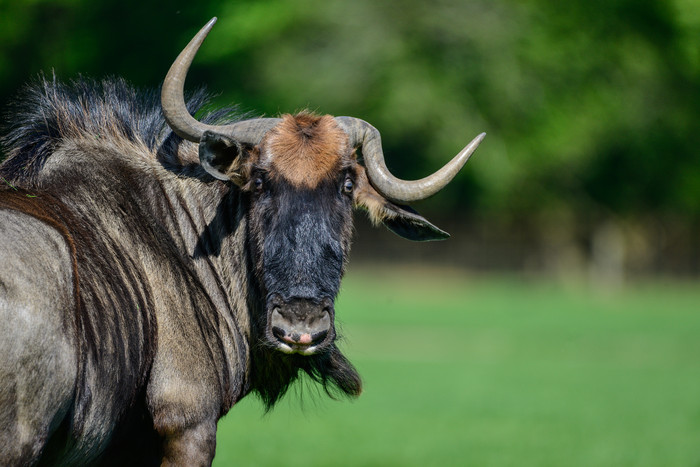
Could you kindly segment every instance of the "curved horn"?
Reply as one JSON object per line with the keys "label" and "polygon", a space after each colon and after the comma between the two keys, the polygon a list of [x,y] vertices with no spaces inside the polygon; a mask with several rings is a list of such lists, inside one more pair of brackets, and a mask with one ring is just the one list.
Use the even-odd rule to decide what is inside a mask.
{"label": "curved horn", "polygon": [[203,133],[207,131],[225,134],[241,142],[257,145],[267,131],[277,125],[281,119],[273,118],[263,118],[243,121],[228,125],[210,125],[199,122],[188,112],[184,99],[184,84],[187,72],[199,48],[217,20],[215,16],[196,34],[175,60],[167,74],[162,87],[161,98],[161,104],[166,121],[175,133],[184,139],[194,142],[199,142]]}
{"label": "curved horn", "polygon": [[392,175],[385,164],[379,131],[368,123],[362,120],[350,117],[336,117],[336,121],[339,125],[349,136],[351,143],[354,147],[361,146],[363,156],[368,176],[374,187],[385,197],[392,201],[400,203],[407,203],[424,199],[434,195],[448,184],[464,165],[476,149],[486,134],[482,133],[475,138],[449,162],[436,172],[424,178],[413,181],[402,180]]}

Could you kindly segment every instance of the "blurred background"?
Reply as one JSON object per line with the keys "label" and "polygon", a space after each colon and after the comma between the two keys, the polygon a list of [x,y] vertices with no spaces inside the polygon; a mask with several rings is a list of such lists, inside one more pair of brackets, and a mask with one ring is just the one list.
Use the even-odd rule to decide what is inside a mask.
{"label": "blurred background", "polygon": [[[443,193],[417,207],[454,234],[465,231],[458,242],[422,247],[422,259],[486,270],[524,270],[564,275],[622,276],[664,273],[697,277],[700,272],[700,129],[700,3],[693,0],[575,0],[565,3],[544,0],[330,1],[170,1],[0,0],[0,102],[7,103],[22,85],[42,71],[67,80],[82,74],[95,77],[118,75],[141,87],[157,88],[176,54],[211,16],[220,18],[197,58],[187,82],[190,88],[206,85],[223,105],[239,103],[242,110],[270,116],[308,108],[318,112],[361,117],[381,130],[390,168],[404,178],[418,178],[438,168],[478,133],[487,132],[487,139],[471,163]],[[373,241],[358,242],[356,256],[396,257],[393,237],[367,233]]]}
{"label": "blurred background", "polygon": [[97,78],[118,75],[145,89],[159,86],[172,60],[200,27],[213,16],[220,18],[196,59],[188,77],[188,88],[206,85],[221,106],[237,102],[242,110],[269,116],[305,109],[366,119],[380,130],[390,169],[402,178],[419,178],[438,168],[476,135],[485,130],[487,138],[461,174],[440,194],[415,206],[424,216],[454,235],[448,242],[414,245],[370,225],[359,215],[352,260],[340,301],[345,307],[346,349],[366,379],[366,393],[355,403],[312,402],[301,412],[296,396],[262,419],[259,404],[247,400],[223,422],[217,462],[260,465],[276,463],[297,465],[700,465],[700,330],[698,278],[700,269],[700,4],[697,0],[322,0],[270,1],[0,0],[0,106],[41,71],[69,81],[81,74]]}

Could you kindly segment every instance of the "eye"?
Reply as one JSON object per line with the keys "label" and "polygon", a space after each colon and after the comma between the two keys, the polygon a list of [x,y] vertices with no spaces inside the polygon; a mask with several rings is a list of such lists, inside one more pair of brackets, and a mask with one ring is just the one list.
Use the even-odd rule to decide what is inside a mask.
{"label": "eye", "polygon": [[259,191],[262,190],[263,186],[263,181],[261,177],[258,177],[254,179],[253,183],[255,190]]}
{"label": "eye", "polygon": [[351,194],[354,187],[354,183],[350,178],[346,178],[343,184],[343,192],[347,194]]}

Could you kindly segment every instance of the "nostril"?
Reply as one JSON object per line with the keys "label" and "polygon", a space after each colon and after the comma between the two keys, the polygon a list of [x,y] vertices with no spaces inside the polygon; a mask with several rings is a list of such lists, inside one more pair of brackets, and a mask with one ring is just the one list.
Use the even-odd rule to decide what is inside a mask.
{"label": "nostril", "polygon": [[272,330],[272,334],[278,339],[282,341],[286,341],[286,333],[283,329],[279,327],[273,326],[271,330]]}
{"label": "nostril", "polygon": [[317,343],[319,343],[326,339],[326,338],[328,334],[328,330],[324,330],[324,331],[319,332],[310,336],[309,335],[310,342]]}
{"label": "nostril", "polygon": [[269,323],[272,334],[280,341],[293,343],[290,331],[293,327],[291,322],[283,316],[278,307],[275,307],[272,312],[270,318],[270,323]]}

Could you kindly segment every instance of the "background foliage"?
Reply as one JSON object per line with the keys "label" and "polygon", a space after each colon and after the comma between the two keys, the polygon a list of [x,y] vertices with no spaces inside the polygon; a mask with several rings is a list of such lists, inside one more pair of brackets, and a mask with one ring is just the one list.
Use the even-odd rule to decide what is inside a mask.
{"label": "background foliage", "polygon": [[[7,102],[22,84],[42,70],[68,80],[82,74],[93,76],[120,75],[142,87],[158,86],[175,55],[212,15],[220,19],[196,60],[188,81],[190,87],[202,85],[219,94],[220,104],[239,103],[243,110],[272,115],[308,108],[325,113],[356,116],[372,122],[382,133],[391,168],[402,177],[417,178],[436,168],[482,130],[489,134],[482,148],[445,194],[427,202],[431,212],[459,213],[462,218],[500,220],[492,229],[534,228],[536,237],[558,228],[569,243],[582,242],[586,255],[599,227],[612,221],[641,234],[646,251],[669,247],[664,237],[678,237],[684,255],[699,255],[691,240],[700,222],[700,42],[700,3],[692,0],[573,0],[565,3],[548,0],[368,0],[172,1],[160,4],[133,0],[0,0],[0,102]],[[687,270],[700,270],[696,260]]]}

